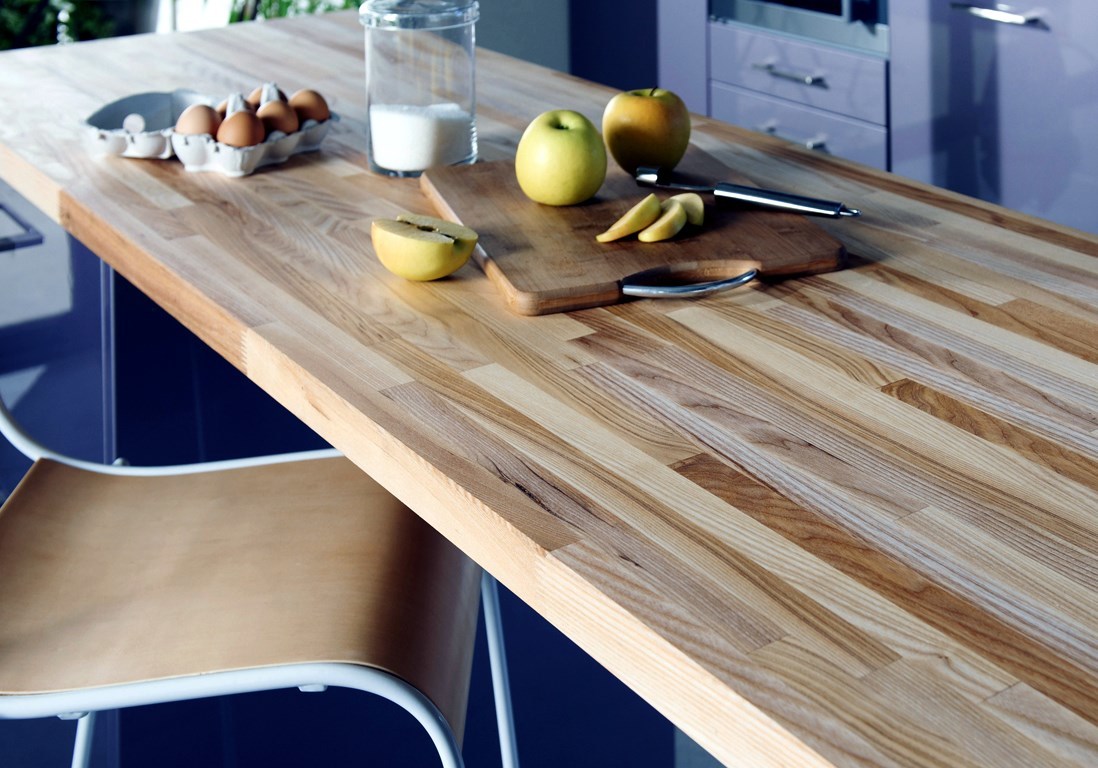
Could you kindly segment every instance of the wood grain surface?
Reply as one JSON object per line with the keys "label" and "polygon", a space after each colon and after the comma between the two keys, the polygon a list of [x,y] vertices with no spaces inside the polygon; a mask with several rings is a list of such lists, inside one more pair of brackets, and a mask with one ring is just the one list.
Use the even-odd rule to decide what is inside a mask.
{"label": "wood grain surface", "polygon": [[[722,761],[736,766],[1095,766],[1098,751],[1098,240],[1088,235],[696,116],[693,143],[757,185],[843,201],[866,212],[857,221],[819,222],[851,255],[846,270],[749,287],[696,301],[641,301],[537,317],[514,315],[474,263],[441,282],[414,285],[388,274],[372,256],[368,223],[373,217],[433,210],[415,181],[371,176],[365,159],[362,31],[352,13],[152,38],[142,37],[0,54],[0,99],[12,117],[0,123],[2,175],[491,572]],[[242,179],[186,173],[177,162],[94,159],[81,146],[78,122],[105,102],[133,92],[188,86],[215,95],[266,81],[318,88],[343,117],[320,151]],[[528,120],[549,108],[572,108],[597,121],[612,90],[481,50],[478,60],[478,131],[484,160],[507,160]]]}
{"label": "wood grain surface", "polygon": [[[624,283],[655,285],[702,283],[734,277],[754,268],[765,278],[824,272],[840,267],[845,254],[842,244],[805,216],[720,203],[707,193],[704,198],[706,221],[700,226],[687,226],[672,240],[645,244],[633,236],[610,243],[599,243],[594,238],[653,190],[641,187],[611,160],[606,180],[594,198],[579,205],[554,207],[532,203],[519,187],[511,159],[427,170],[420,179],[424,193],[444,218],[466,224],[480,233],[476,261],[500,291],[508,307],[523,315],[537,315],[618,303],[627,299],[622,290]],[[737,180],[736,174],[703,151],[692,148],[677,169],[682,180],[700,184]],[[675,193],[661,189],[656,194],[662,200]]]}

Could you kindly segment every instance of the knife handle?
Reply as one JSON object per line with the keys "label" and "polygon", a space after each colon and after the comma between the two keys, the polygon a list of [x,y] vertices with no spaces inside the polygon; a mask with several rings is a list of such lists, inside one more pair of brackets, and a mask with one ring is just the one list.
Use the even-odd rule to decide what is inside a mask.
{"label": "knife handle", "polygon": [[836,218],[843,216],[858,215],[858,212],[848,208],[840,202],[822,200],[783,192],[761,189],[724,182],[716,184],[713,191],[716,197],[729,199],[761,206],[798,213]]}

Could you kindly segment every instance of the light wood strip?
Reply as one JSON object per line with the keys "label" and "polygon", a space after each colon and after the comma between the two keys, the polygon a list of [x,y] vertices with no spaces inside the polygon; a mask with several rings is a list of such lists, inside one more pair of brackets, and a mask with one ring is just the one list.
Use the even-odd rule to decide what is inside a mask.
{"label": "light wood strip", "polygon": [[[982,592],[979,602],[1002,614],[1011,616],[1027,634],[1040,635],[1043,641],[1053,646],[1070,646],[1074,657],[1088,670],[1087,677],[1098,679],[1098,650],[1088,629],[1098,612],[1095,590],[1064,577],[1031,553],[996,539],[963,519],[932,507],[901,520],[901,527],[927,542],[952,551],[956,565],[975,573],[991,571],[1003,574],[994,592]],[[976,580],[967,582],[971,590],[982,591],[988,588]]]}
{"label": "light wood strip", "polygon": [[987,707],[1011,725],[1066,761],[1081,768],[1090,765],[1095,748],[1098,744],[1098,727],[1084,719],[1057,706],[1041,694],[1022,682],[988,699]]}
{"label": "light wood strip", "polygon": [[966,478],[995,477],[980,494],[1002,490],[1037,509],[1050,503],[1075,532],[1095,535],[1095,520],[1083,510],[1098,508],[1098,496],[1088,489],[1063,483],[1060,479],[1020,461],[1015,454],[983,442],[960,430],[948,431],[939,428],[939,423],[912,409],[907,408],[867,387],[855,388],[828,367],[746,333],[736,333],[737,323],[732,319],[701,308],[689,308],[672,313],[677,321],[732,354],[748,360],[777,376],[789,391],[803,392],[831,414],[836,414],[850,426],[861,425],[889,443],[888,452],[904,455],[904,463],[915,457],[931,460],[940,471],[952,475],[954,469],[960,472],[938,487],[957,487]]}
{"label": "light wood strip", "polygon": [[[865,295],[872,296],[875,301],[933,325],[924,327],[923,332],[930,339],[943,339],[945,335],[937,329],[948,325],[951,347],[962,353],[975,349],[964,342],[980,345],[979,351],[973,351],[973,356],[988,359],[1019,377],[1055,392],[1058,388],[1067,396],[1073,396],[1090,405],[1095,401],[1085,386],[1093,382],[1098,370],[1072,356],[970,317],[964,312],[942,312],[940,305],[895,289],[860,272],[846,271],[819,277]],[[1050,374],[1066,379],[1064,383],[1048,379]]]}
{"label": "light wood strip", "polygon": [[[936,738],[915,739],[909,747],[916,750],[942,749],[945,753],[932,759],[944,764],[960,765],[965,758],[948,752],[953,744],[964,743],[966,755],[975,765],[1016,766],[1020,767],[1047,764],[1056,758],[1026,735],[1010,727],[979,704],[959,698],[948,684],[924,665],[904,660],[872,674],[864,680],[864,688],[870,697],[888,698],[897,705],[892,709],[902,711],[918,727],[929,728]],[[919,755],[919,760],[927,760],[927,755]]]}
{"label": "light wood strip", "polygon": [[[736,553],[742,548],[743,524],[763,536],[767,546],[778,546],[786,556],[793,554],[784,543],[735,510],[728,509],[663,466],[652,463],[645,456],[594,424],[577,431],[565,426],[567,409],[531,390],[520,380],[495,367],[465,373],[504,401],[535,416],[538,423],[552,427],[554,433],[569,446],[578,447],[600,458],[597,463],[608,475],[600,484],[596,477],[573,480],[589,492],[599,484],[601,496],[591,496],[589,502],[614,511],[622,523],[639,528],[647,540],[652,538],[652,529],[661,531],[660,539],[666,540],[673,549],[688,548],[700,562],[699,571],[714,576],[719,572],[721,587],[746,596],[749,603],[766,606],[762,614],[778,618],[788,626],[796,622],[799,631],[830,645],[830,652],[837,658],[850,653],[855,667],[879,665],[891,657],[891,652],[851,626],[801,601],[764,571],[760,571]],[[624,476],[648,488],[649,505],[667,504],[667,511],[654,506],[643,516],[624,516],[633,505],[619,500]],[[554,457],[531,444],[528,450],[557,475],[564,469]],[[679,526],[671,509],[694,508],[695,527],[688,529]],[[718,541],[724,564],[714,549]]]}
{"label": "light wood strip", "polygon": [[1007,447],[1020,454],[1079,484],[1098,490],[1098,462],[1067,449],[1061,445],[989,415],[978,409],[968,406],[949,396],[912,380],[904,379],[885,386],[882,391],[904,402],[971,433],[984,440]]}
{"label": "light wood strip", "polygon": [[817,289],[821,284],[804,287],[789,297],[808,309],[791,304],[771,310],[773,314],[804,330],[888,364],[909,377],[1035,432],[1064,443],[1090,456],[1098,456],[1098,443],[1091,432],[1089,414],[1071,409],[1045,395],[1004,376],[1000,370],[977,359],[960,358],[949,349],[932,344],[879,318],[862,307],[861,298],[846,293]]}
{"label": "light wood strip", "polygon": [[[842,526],[860,532],[875,548],[885,551],[923,573],[932,572],[937,578],[949,579],[960,575],[926,559],[930,552],[887,524],[887,499],[880,495],[858,495],[851,491],[845,477],[843,486],[832,486],[822,479],[835,473],[827,464],[795,462],[791,455],[774,451],[786,443],[756,442],[748,432],[746,439],[738,434],[746,418],[758,404],[759,393],[742,393],[739,388],[720,390],[720,378],[705,381],[700,369],[693,370],[678,357],[663,362],[658,374],[673,384],[667,391],[674,394],[684,375],[693,383],[708,384],[707,399],[698,410],[675,410],[675,421],[717,455],[744,468],[754,476],[773,486],[784,496],[830,517]],[[1059,700],[1069,700],[1074,707],[1089,708],[1090,691],[1096,690],[1087,683],[1080,683],[1080,671],[1071,663],[1067,669],[1059,667],[1066,660],[1041,648],[1031,639],[983,608],[969,611],[949,617],[951,630],[958,636],[986,638],[981,649],[1015,673],[1037,677],[1043,690],[1055,690]],[[643,403],[659,412],[669,407],[669,402],[652,399],[658,393],[647,391]],[[637,375],[649,384],[656,380],[652,366],[658,362],[652,357]],[[629,387],[628,380],[618,379],[617,387]],[[780,419],[782,408],[770,412]]]}
{"label": "light wood strip", "polygon": [[[653,698],[662,690],[673,690],[677,694],[662,712],[685,724],[686,733],[699,742],[711,744],[710,753],[726,764],[746,763],[761,768],[784,768],[791,765],[822,768],[836,763],[850,765],[879,765],[873,751],[834,724],[821,736],[818,726],[831,720],[825,711],[815,723],[816,729],[806,732],[807,744],[773,719],[755,704],[760,698],[804,712],[811,705],[797,692],[756,670],[731,648],[698,647],[708,635],[685,632],[691,653],[680,657],[681,640],[666,648],[662,642],[649,640],[649,628],[635,618],[647,612],[644,598],[657,599],[662,591],[658,583],[644,579],[642,572],[619,560],[609,560],[582,543],[557,553],[555,557],[568,567],[564,591],[554,589],[545,596],[565,630],[597,620],[610,630],[600,648],[586,648],[617,675]],[[585,586],[594,580],[616,585],[594,601],[587,600]],[[698,666],[697,656],[719,663],[724,674],[720,678],[709,669]],[[675,604],[661,606],[661,612],[673,621],[676,617]],[[686,675],[698,683],[685,689],[677,683]],[[677,623],[672,628],[677,636],[690,626]],[[725,682],[736,672],[736,688],[729,688]],[[827,743],[828,736],[841,743],[839,750]],[[735,690],[750,691],[750,698],[736,694]],[[636,674],[639,669],[651,670],[651,675]],[[552,580],[557,581],[562,575],[554,570]],[[643,645],[628,639],[645,638]],[[547,572],[552,568],[547,562],[541,569]],[[844,759],[833,759],[836,752]]]}
{"label": "light wood strip", "polygon": [[[873,547],[870,542],[845,530],[838,524],[797,504],[740,471],[729,472],[727,464],[706,454],[682,463],[675,468],[701,487],[713,493],[868,587],[874,588],[879,595],[909,613],[901,619],[897,612],[891,615],[892,626],[875,626],[873,630],[906,658],[920,659],[925,664],[943,663],[942,647],[948,649],[946,662],[953,686],[973,701],[981,701],[1011,684],[1014,679],[978,656],[973,656],[967,648],[986,649],[989,638],[980,631],[959,635],[960,643],[931,630],[930,625],[948,632],[956,631],[952,617],[971,611],[971,606],[903,564]],[[930,626],[920,626],[920,619]],[[867,624],[863,616],[858,623]]]}

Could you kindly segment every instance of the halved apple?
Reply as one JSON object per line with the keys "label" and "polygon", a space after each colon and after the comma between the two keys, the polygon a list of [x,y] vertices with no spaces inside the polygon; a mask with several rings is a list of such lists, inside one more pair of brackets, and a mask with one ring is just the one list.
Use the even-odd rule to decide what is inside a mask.
{"label": "halved apple", "polygon": [[434,280],[451,274],[464,265],[472,253],[478,238],[476,231],[462,225],[425,215],[405,213],[394,219],[375,219],[371,225],[371,236],[376,256],[388,270],[409,280],[424,281]]}
{"label": "halved apple", "polygon": [[661,214],[653,223],[638,233],[638,240],[645,242],[655,242],[669,239],[677,234],[685,225],[687,221],[687,213],[681,202],[670,197],[661,204]]}
{"label": "halved apple", "polygon": [[472,254],[478,239],[478,234],[469,227],[446,220],[426,215],[409,213],[400,213],[395,219],[400,222],[413,224],[419,228],[427,231],[434,230],[455,240],[455,255],[466,260]]}
{"label": "halved apple", "polygon": [[635,205],[616,221],[604,232],[596,236],[596,240],[601,243],[610,242],[640,231],[652,224],[659,218],[661,211],[661,205],[656,195],[652,193]]}
{"label": "halved apple", "polygon": [[687,222],[694,226],[701,226],[704,222],[704,203],[702,198],[698,193],[692,192],[678,193],[669,198],[671,200],[677,200],[683,207],[687,216]]}

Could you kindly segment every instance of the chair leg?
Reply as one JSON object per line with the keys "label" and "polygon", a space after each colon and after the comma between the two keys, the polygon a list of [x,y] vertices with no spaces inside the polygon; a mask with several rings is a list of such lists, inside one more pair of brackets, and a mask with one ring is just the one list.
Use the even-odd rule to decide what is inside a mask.
{"label": "chair leg", "polygon": [[491,670],[503,768],[518,768],[519,763],[503,632],[500,611],[497,581],[485,570],[482,574],[481,590]]}
{"label": "chair leg", "polygon": [[72,761],[72,768],[88,768],[90,762],[96,712],[89,712],[77,719],[77,728]]}

